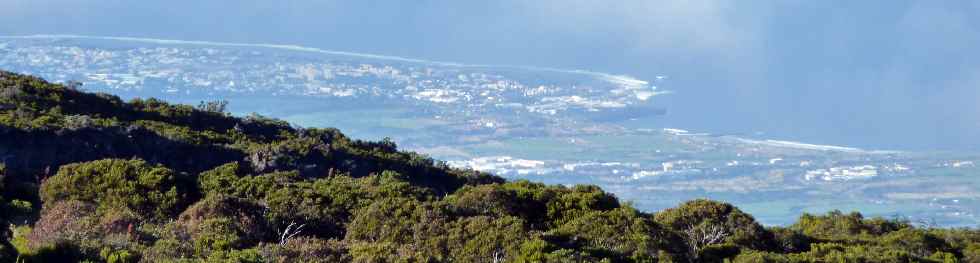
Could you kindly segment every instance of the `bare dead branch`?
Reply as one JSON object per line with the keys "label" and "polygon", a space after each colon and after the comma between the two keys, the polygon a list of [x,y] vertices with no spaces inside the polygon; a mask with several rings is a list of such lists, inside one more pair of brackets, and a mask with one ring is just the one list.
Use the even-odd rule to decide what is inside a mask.
{"label": "bare dead branch", "polygon": [[284,247],[289,240],[300,234],[305,226],[305,224],[298,225],[294,222],[291,222],[283,231],[279,231],[280,237],[279,247]]}
{"label": "bare dead branch", "polygon": [[689,258],[693,262],[698,259],[701,251],[706,247],[711,245],[720,243],[729,235],[724,228],[718,225],[697,225],[690,224],[684,231],[685,236],[684,237],[688,247]]}

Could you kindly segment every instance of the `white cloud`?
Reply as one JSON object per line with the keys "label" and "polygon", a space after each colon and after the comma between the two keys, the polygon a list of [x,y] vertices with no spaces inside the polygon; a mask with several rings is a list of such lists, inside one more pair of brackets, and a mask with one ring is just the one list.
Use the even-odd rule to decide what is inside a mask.
{"label": "white cloud", "polygon": [[543,1],[521,1],[523,7],[529,9],[536,22],[552,30],[568,32],[572,34],[584,34],[603,35],[629,42],[633,47],[641,49],[673,48],[695,49],[709,52],[730,51],[734,49],[751,48],[756,45],[757,38],[754,25],[747,25],[736,22],[731,11],[733,7],[730,2],[718,1],[688,1],[680,0],[658,1],[599,1],[577,0],[545,0]]}

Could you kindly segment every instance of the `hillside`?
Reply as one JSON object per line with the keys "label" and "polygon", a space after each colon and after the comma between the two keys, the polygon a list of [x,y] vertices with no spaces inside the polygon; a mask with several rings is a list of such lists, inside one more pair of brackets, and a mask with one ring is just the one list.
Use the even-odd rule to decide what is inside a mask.
{"label": "hillside", "polygon": [[176,105],[153,99],[138,99],[126,102],[112,95],[87,93],[29,76],[0,71],[0,184],[3,226],[11,226],[0,234],[0,262],[186,262],[700,262],[719,262],[727,259],[742,262],[980,262],[980,231],[973,229],[945,229],[918,227],[897,219],[865,218],[858,213],[803,214],[793,226],[765,227],[732,205],[708,200],[693,200],[653,214],[639,211],[596,186],[554,186],[524,181],[506,181],[490,174],[453,168],[420,154],[401,151],[389,140],[374,142],[351,139],[335,129],[302,128],[261,116],[233,117],[226,113],[222,102],[205,102],[198,106]]}
{"label": "hillside", "polygon": [[[678,103],[683,98],[710,96],[681,90],[683,79],[649,75],[645,79],[599,72],[492,65],[476,65],[336,52],[308,47],[89,36],[0,36],[0,69],[34,74],[60,84],[78,80],[87,92],[104,92],[125,98],[150,98],[190,105],[219,98],[233,102],[226,109],[239,117],[255,112],[304,127],[335,127],[351,138],[376,141],[391,137],[401,149],[419,152],[457,167],[467,167],[511,180],[524,179],[559,185],[595,184],[644,211],[659,211],[696,198],[724,200],[753,215],[758,222],[768,225],[791,225],[803,210],[825,212],[834,208],[859,209],[867,216],[904,217],[914,221],[927,220],[944,227],[970,227],[980,224],[980,151],[947,151],[913,150],[902,147],[878,148],[871,140],[834,146],[843,142],[828,138],[843,135],[835,132],[808,138],[798,136],[807,132],[771,133],[773,128],[786,128],[777,122],[748,129],[726,129],[754,115],[741,114],[725,124],[714,121],[690,106],[711,108],[719,105],[698,102]],[[888,141],[901,144],[915,137]]]}

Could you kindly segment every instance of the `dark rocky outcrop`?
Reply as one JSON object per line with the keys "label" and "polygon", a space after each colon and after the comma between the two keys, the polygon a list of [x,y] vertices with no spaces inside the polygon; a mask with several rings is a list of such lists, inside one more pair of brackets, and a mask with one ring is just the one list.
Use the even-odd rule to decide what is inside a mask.
{"label": "dark rocky outcrop", "polygon": [[29,132],[0,125],[0,159],[13,174],[50,175],[61,165],[109,158],[140,158],[153,163],[159,163],[169,167],[179,167],[180,172],[195,174],[224,163],[243,159],[246,155],[239,150],[213,145],[195,145],[166,138],[146,129],[135,126],[124,128],[91,128],[75,130],[39,131]]}

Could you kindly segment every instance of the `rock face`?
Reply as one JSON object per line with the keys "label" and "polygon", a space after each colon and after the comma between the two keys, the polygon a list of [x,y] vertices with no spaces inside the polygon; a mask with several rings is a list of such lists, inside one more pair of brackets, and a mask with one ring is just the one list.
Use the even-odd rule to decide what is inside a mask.
{"label": "rock face", "polygon": [[227,162],[244,159],[245,154],[240,151],[215,145],[195,145],[166,138],[141,127],[122,128],[87,128],[75,130],[39,131],[28,132],[0,125],[0,161],[6,164],[9,169],[20,174],[49,175],[58,167],[64,164],[111,158],[141,158],[151,162],[164,164],[169,167],[182,167],[181,172],[197,173]]}
{"label": "rock face", "polygon": [[306,177],[314,177],[318,175],[322,175],[323,170],[326,166],[326,161],[330,152],[330,145],[323,141],[313,139],[307,144],[303,144],[290,147],[290,145],[277,145],[260,149],[253,151],[247,156],[246,161],[251,164],[252,169],[259,173],[265,173],[277,171],[297,170]]}
{"label": "rock face", "polygon": [[249,164],[254,173],[297,170],[305,177],[318,177],[326,174],[330,166],[330,145],[325,138],[309,138],[306,143],[294,145],[281,144],[263,147],[246,152],[242,150],[215,144],[194,144],[169,138],[142,127],[133,125],[124,128],[116,127],[94,127],[75,129],[63,129],[52,131],[27,131],[0,125],[0,163],[5,163],[8,169],[18,174],[46,176],[52,174],[57,167],[65,164],[112,158],[139,158],[154,163],[159,163],[169,167],[180,167],[179,172],[195,174],[228,162],[239,161]]}

